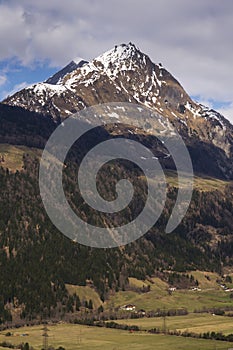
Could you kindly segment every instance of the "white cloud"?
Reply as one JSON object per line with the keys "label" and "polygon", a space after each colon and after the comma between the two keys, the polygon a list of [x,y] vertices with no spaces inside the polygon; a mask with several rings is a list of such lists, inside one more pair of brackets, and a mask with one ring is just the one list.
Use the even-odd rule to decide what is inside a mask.
{"label": "white cloud", "polygon": [[19,91],[30,85],[32,85],[28,83],[24,81],[24,82],[19,83],[13,86],[13,88],[9,91],[2,91],[1,95],[0,93],[0,98],[3,99],[7,97],[12,95],[18,91]]}
{"label": "white cloud", "polygon": [[232,65],[233,55],[232,35],[233,29],[233,1],[206,0],[201,2],[190,0],[146,0],[142,1],[126,0],[68,0],[64,1],[50,0],[33,1],[29,0],[6,0],[0,6],[0,37],[1,43],[0,60],[15,57],[25,65],[48,59],[52,65],[63,65],[76,56],[80,56],[86,59],[90,59],[119,43],[133,41],[156,62],[162,62],[168,70],[178,78],[189,94],[203,96],[205,100],[233,101],[233,91],[232,87],[233,75]]}
{"label": "white cloud", "polygon": [[233,126],[233,102],[231,103],[226,107],[224,107],[217,110],[222,114],[228,119],[231,121],[231,122]]}
{"label": "white cloud", "polygon": [[205,106],[210,108],[214,108],[214,106],[213,101],[206,99],[202,98],[204,97],[200,97],[198,98],[194,98],[195,101]]}
{"label": "white cloud", "polygon": [[0,75],[0,86],[4,85],[7,81],[7,77],[4,75]]}

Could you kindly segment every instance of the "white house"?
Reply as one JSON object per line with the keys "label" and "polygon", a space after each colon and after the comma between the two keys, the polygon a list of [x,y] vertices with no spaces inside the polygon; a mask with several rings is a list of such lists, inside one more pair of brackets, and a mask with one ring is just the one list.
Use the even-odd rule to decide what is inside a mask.
{"label": "white house", "polygon": [[128,304],[121,306],[120,309],[126,311],[135,311],[136,310],[136,306],[132,304]]}

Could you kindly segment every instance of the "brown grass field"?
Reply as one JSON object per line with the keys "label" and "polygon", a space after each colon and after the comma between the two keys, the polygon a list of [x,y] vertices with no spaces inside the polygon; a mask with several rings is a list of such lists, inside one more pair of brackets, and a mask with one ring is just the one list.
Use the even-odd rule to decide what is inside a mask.
{"label": "brown grass field", "polygon": [[[131,349],[140,350],[166,350],[170,349],[181,350],[207,350],[222,349],[226,350],[231,348],[231,344],[226,342],[188,338],[164,335],[154,335],[143,332],[139,333],[130,333],[126,331],[114,330],[102,328],[84,326],[68,324],[61,324],[57,325],[49,325],[49,336],[48,341],[50,345],[55,347],[62,346],[67,350],[75,350],[79,349],[88,350],[94,349],[95,350],[127,350]],[[6,331],[0,333],[0,342],[4,341],[8,341],[13,344],[18,344],[28,342],[36,350],[41,350],[43,341],[42,336],[42,326],[35,326],[11,330],[13,335],[9,337],[5,337]],[[29,334],[26,336],[22,336],[22,334]],[[8,348],[0,348],[2,350]]]}
{"label": "brown grass field", "polygon": [[[192,313],[187,315],[181,316],[170,316],[165,318],[166,328],[167,330],[172,331],[176,330],[183,332],[187,331],[192,332],[198,334],[208,332],[221,332],[226,335],[233,334],[233,321],[231,317],[225,316],[218,316],[210,313],[200,314],[194,314]],[[121,324],[135,325],[139,326],[143,330],[148,330],[152,328],[158,328],[163,329],[164,323],[164,317],[157,317],[153,318],[147,318],[120,320],[114,321]]]}
{"label": "brown grass field", "polygon": [[23,146],[15,146],[7,144],[0,144],[0,155],[1,159],[3,156],[4,160],[0,162],[0,166],[7,168],[11,171],[15,172],[17,170],[22,170],[23,162],[23,156],[26,152],[27,153],[32,156],[40,156],[42,151],[34,148],[30,148]]}

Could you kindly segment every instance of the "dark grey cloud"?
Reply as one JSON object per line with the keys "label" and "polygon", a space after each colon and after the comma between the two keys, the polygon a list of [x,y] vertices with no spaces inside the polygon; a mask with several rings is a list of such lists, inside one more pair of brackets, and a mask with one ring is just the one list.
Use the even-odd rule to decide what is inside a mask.
{"label": "dark grey cloud", "polygon": [[142,1],[128,0],[67,0],[63,2],[55,0],[42,0],[37,2],[29,0],[9,0],[0,2],[0,37],[1,45],[0,60],[15,56],[25,65],[32,64],[36,61],[48,59],[52,65],[63,65],[73,57],[79,56],[90,59],[119,43],[132,41],[151,57],[156,62],[162,62],[181,82],[189,93],[193,95],[200,95],[204,100],[233,101],[233,91],[232,87],[233,73],[232,67],[233,53],[232,33],[233,29],[233,1],[205,0],[201,1],[181,0],[146,0]]}

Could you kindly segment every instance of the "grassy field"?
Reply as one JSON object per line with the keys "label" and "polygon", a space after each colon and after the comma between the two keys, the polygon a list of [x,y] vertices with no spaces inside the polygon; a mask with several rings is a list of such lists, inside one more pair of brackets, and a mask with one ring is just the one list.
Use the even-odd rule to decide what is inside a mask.
{"label": "grassy field", "polygon": [[76,295],[78,295],[81,301],[88,301],[91,299],[93,303],[94,308],[98,308],[101,304],[102,306],[102,302],[98,293],[93,289],[88,286],[78,286],[74,285],[66,284],[66,288],[69,294],[72,295],[76,293]]}
{"label": "grassy field", "polygon": [[[55,347],[62,346],[67,350],[75,350],[79,349],[88,350],[94,349],[98,350],[127,350],[130,348],[137,350],[166,350],[170,349],[181,350],[199,350],[228,349],[231,347],[231,343],[208,340],[196,339],[172,336],[158,335],[154,335],[143,333],[130,333],[126,331],[114,330],[109,329],[67,324],[61,324],[59,325],[53,325],[49,326],[49,344]],[[42,326],[37,326],[33,327],[29,327],[12,330],[13,336],[9,337],[5,336],[6,331],[0,333],[0,342],[7,340],[13,344],[19,344],[23,342],[27,342],[37,350],[41,350],[42,346]],[[25,333],[29,335],[22,337]]]}
{"label": "grassy field", "polygon": [[230,294],[222,290],[216,282],[219,277],[216,273],[196,271],[188,273],[193,275],[195,279],[198,279],[199,283],[200,291],[182,290],[175,290],[170,296],[168,290],[168,284],[157,277],[152,279],[153,283],[150,281],[140,281],[133,278],[129,279],[131,285],[140,288],[144,285],[150,285],[151,290],[147,293],[138,293],[134,291],[121,291],[112,296],[109,301],[105,302],[105,307],[112,306],[118,307],[128,303],[136,304],[135,305],[137,309],[145,309],[146,311],[167,308],[165,309],[180,308],[187,308],[189,312],[193,312],[195,309],[212,308],[221,308],[229,306],[233,306],[233,301],[230,297]]}
{"label": "grassy field", "polygon": [[[209,177],[204,177],[194,176],[194,188],[201,191],[203,191],[224,190],[225,187],[229,182]],[[171,186],[178,187],[177,174],[173,171],[166,170],[165,172],[166,176],[168,182]],[[189,182],[186,178],[181,176],[181,180],[180,184],[182,188],[185,188],[189,186]]]}
{"label": "grassy field", "polygon": [[135,305],[137,309],[145,309],[146,311],[167,308],[165,309],[182,308],[186,308],[190,312],[195,310],[200,310],[204,308],[222,308],[230,306],[233,306],[232,301],[227,293],[223,291],[217,291],[213,290],[205,291],[191,291],[174,291],[171,296],[167,293],[163,295],[159,295],[154,291],[144,294],[140,294],[131,291],[121,292],[116,293],[106,304],[109,305],[109,304],[113,305],[117,307],[130,303]]}
{"label": "grassy field", "polygon": [[[224,316],[220,316],[209,314],[190,314],[182,316],[174,316],[166,317],[166,328],[169,330],[175,330],[183,332],[188,331],[193,332],[198,334],[201,333],[214,331],[217,332],[221,332],[226,335],[229,334],[233,334],[233,321],[231,317]],[[121,320],[114,321],[121,324],[136,325],[142,328],[142,330],[147,330],[153,328],[158,328],[163,329],[164,321],[163,317],[158,317],[154,318],[148,318]]]}
{"label": "grassy field", "polygon": [[[226,185],[227,185],[233,182],[231,181],[226,181],[215,178],[208,177],[194,176],[193,179],[193,188],[197,190],[205,192],[218,190],[223,192],[225,189]],[[178,187],[178,181],[176,172],[175,172],[171,170],[165,170],[166,182],[172,187]],[[190,181],[188,177],[186,177],[185,173],[183,177],[181,173],[179,187],[185,189],[190,187]],[[155,180],[153,179],[154,180],[150,180],[152,184],[153,184]],[[140,177],[145,180],[144,176]],[[157,178],[156,182],[157,184],[158,179]]]}
{"label": "grassy field", "polygon": [[37,149],[33,148],[29,148],[24,146],[15,146],[7,144],[0,144],[0,158],[4,157],[4,161],[0,161],[0,166],[7,168],[12,171],[21,170],[22,170],[23,162],[23,156],[26,152],[27,153],[33,156],[39,156],[41,153],[41,151]]}

